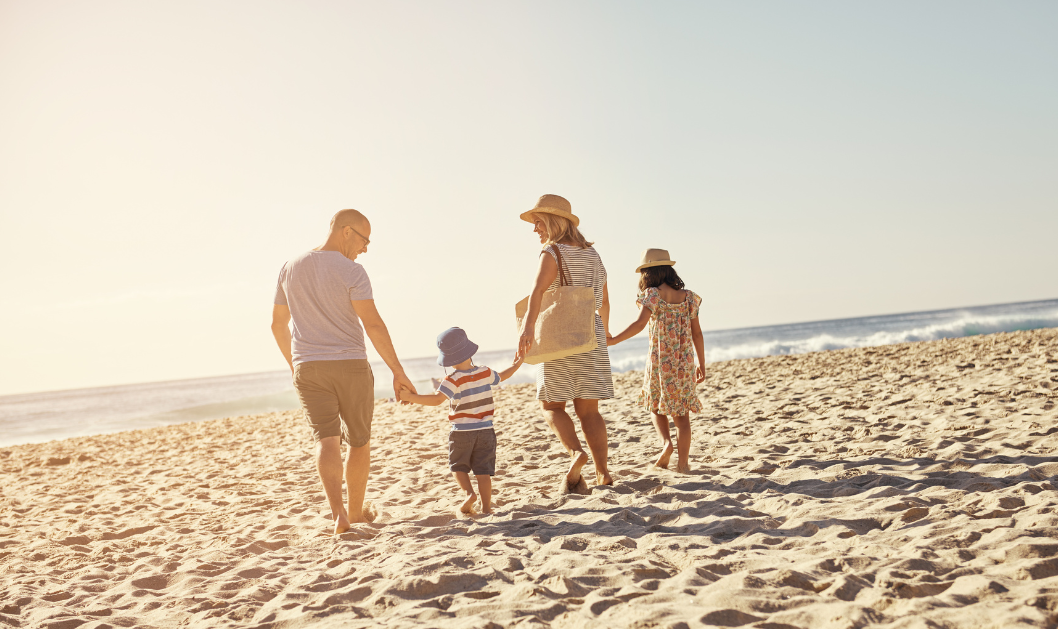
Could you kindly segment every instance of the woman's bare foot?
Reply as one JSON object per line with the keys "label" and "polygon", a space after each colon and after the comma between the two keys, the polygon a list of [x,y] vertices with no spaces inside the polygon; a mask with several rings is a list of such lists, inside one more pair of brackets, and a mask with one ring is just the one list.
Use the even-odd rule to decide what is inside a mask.
{"label": "woman's bare foot", "polygon": [[583,451],[573,453],[570,466],[566,475],[566,482],[570,485],[575,485],[581,480],[581,471],[583,467],[588,461],[588,457],[587,453]]}
{"label": "woman's bare foot", "polygon": [[596,485],[613,485],[614,481],[612,477],[608,471],[601,472],[597,471],[596,474]]}
{"label": "woman's bare foot", "polygon": [[340,535],[350,530],[352,527],[348,519],[345,515],[340,514],[335,519],[335,526],[333,535]]}
{"label": "woman's bare foot", "polygon": [[688,462],[678,462],[676,469],[677,472],[685,474],[690,472],[691,468]]}
{"label": "woman's bare foot", "polygon": [[463,502],[460,507],[460,512],[465,514],[469,514],[473,513],[473,507],[477,500],[477,495],[471,491]]}
{"label": "woman's bare foot", "polygon": [[674,450],[673,445],[671,441],[665,441],[663,449],[661,453],[654,464],[658,467],[667,469],[669,465],[671,456]]}
{"label": "woman's bare foot", "polygon": [[491,507],[487,507],[489,508],[483,508],[481,512],[484,515],[489,515],[493,514],[493,511]]}

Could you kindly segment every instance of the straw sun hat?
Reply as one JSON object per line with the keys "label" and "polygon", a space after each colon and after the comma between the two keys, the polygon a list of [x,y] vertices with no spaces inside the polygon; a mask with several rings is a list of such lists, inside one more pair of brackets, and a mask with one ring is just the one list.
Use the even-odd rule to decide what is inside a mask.
{"label": "straw sun hat", "polygon": [[575,226],[579,226],[579,218],[572,213],[571,204],[564,198],[558,195],[546,194],[539,198],[534,208],[521,214],[520,218],[525,221],[530,223],[534,222],[531,216],[534,213],[546,213],[551,214],[565,218],[570,221]]}
{"label": "straw sun hat", "polygon": [[641,257],[641,264],[636,268],[636,272],[640,272],[642,269],[657,266],[672,266],[676,263],[671,260],[667,250],[652,248],[644,251]]}

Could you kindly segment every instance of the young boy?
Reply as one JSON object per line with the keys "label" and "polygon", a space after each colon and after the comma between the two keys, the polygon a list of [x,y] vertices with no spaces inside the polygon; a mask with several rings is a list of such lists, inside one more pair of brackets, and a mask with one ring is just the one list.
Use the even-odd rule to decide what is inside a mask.
{"label": "young boy", "polygon": [[449,463],[456,480],[466,497],[460,508],[463,513],[470,514],[477,499],[469,477],[471,471],[475,474],[482,503],[482,513],[491,514],[491,477],[495,474],[496,440],[492,419],[494,410],[492,388],[512,376],[523,362],[523,356],[517,355],[512,366],[499,373],[485,366],[474,366],[471,359],[478,349],[461,328],[453,327],[441,333],[436,340],[440,352],[438,363],[444,367],[455,367],[455,372],[442,381],[436,393],[429,395],[415,394],[405,387],[400,390],[400,401],[436,407],[449,399],[450,405]]}

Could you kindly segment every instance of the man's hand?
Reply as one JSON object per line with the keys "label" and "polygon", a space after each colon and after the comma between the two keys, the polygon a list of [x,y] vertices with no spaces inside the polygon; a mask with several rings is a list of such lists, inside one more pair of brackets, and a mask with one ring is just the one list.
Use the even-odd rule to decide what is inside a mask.
{"label": "man's hand", "polygon": [[399,401],[403,406],[411,403],[401,399],[401,388],[407,389],[409,393],[417,394],[417,391],[414,385],[408,377],[402,372],[394,374],[393,386],[395,395],[395,399]]}

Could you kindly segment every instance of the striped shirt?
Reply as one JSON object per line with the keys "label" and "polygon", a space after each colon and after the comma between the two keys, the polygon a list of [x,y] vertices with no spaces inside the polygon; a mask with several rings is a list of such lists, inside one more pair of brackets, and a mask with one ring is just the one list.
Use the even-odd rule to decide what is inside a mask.
{"label": "striped shirt", "polygon": [[438,387],[438,392],[449,398],[451,411],[449,415],[452,430],[467,431],[487,429],[493,427],[494,402],[491,387],[498,385],[501,379],[499,373],[485,366],[478,366],[466,371],[457,370],[451,375],[445,378]]}

